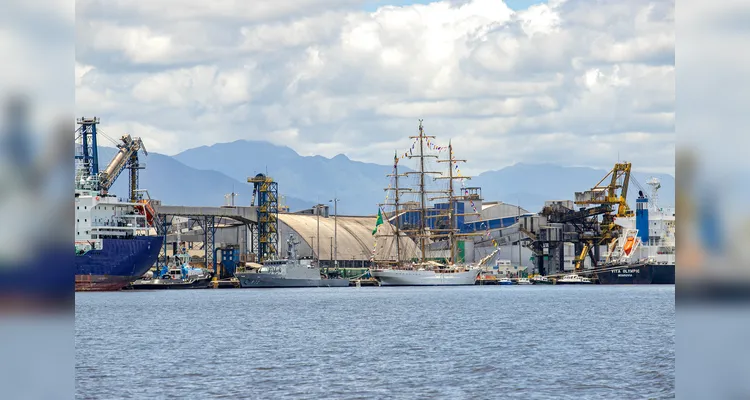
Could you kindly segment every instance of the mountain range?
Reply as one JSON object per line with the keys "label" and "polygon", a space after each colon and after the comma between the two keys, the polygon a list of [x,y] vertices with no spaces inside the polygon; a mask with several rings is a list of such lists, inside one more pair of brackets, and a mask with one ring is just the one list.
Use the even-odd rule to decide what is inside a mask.
{"label": "mountain range", "polygon": [[[317,203],[327,203],[335,197],[339,199],[337,212],[347,215],[373,215],[377,213],[377,205],[385,200],[385,188],[390,180],[385,176],[392,172],[393,165],[381,165],[354,161],[342,154],[329,158],[318,156],[301,156],[288,147],[274,145],[266,142],[241,140],[229,143],[222,143],[190,149],[173,156],[151,153],[140,160],[147,166],[139,174],[139,186],[148,190],[151,197],[170,205],[215,206],[226,204],[225,194],[236,192],[235,205],[249,204],[252,197],[252,186],[246,179],[260,173],[266,174],[278,182],[279,194],[292,211],[308,208]],[[482,173],[468,181],[468,186],[482,187],[482,197],[487,201],[500,201],[519,205],[530,211],[539,211],[546,200],[572,199],[574,192],[587,190],[604,177],[608,171],[583,167],[569,167],[550,164],[520,164]],[[660,205],[674,205],[675,178],[666,174],[648,174],[633,172],[633,178],[648,191],[647,180],[653,175],[661,180]],[[125,198],[128,187],[127,170],[117,180],[111,191]],[[116,149],[103,147],[99,151],[101,169],[114,156]],[[639,187],[632,185],[628,196],[629,205],[633,206]]]}

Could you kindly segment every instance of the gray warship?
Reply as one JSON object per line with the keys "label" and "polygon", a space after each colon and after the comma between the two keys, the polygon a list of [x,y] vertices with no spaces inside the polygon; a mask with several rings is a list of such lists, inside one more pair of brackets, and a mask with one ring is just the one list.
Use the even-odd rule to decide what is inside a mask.
{"label": "gray warship", "polygon": [[266,261],[258,271],[237,271],[235,275],[242,288],[270,288],[293,287],[349,287],[349,279],[339,278],[329,278],[322,275],[319,266],[313,265],[312,260],[299,260],[297,254],[297,246],[299,242],[295,239],[294,234],[290,234],[288,241],[287,259]]}

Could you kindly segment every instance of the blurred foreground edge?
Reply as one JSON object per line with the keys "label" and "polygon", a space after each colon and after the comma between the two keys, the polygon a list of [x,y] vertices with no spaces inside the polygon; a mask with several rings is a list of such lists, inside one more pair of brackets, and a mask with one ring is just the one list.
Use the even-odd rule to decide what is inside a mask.
{"label": "blurred foreground edge", "polygon": [[0,312],[5,314],[26,313],[71,312],[75,302],[73,264],[73,259],[70,251],[65,251],[59,248],[38,252],[33,259],[24,264],[11,266],[5,265],[0,266]]}

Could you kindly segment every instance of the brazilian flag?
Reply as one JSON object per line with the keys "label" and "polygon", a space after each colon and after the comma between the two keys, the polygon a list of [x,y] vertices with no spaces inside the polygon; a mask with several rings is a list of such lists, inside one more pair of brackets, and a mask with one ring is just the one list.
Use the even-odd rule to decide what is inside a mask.
{"label": "brazilian flag", "polygon": [[377,232],[378,227],[383,224],[383,219],[382,214],[380,208],[378,211],[378,215],[375,228],[372,232],[372,235],[375,235]]}

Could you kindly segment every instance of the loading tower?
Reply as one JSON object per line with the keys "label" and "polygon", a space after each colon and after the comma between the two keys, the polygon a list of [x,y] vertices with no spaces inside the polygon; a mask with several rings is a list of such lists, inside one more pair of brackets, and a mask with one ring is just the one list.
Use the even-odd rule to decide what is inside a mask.
{"label": "loading tower", "polygon": [[80,127],[76,130],[82,140],[82,146],[76,149],[75,159],[80,163],[79,172],[91,177],[95,177],[99,174],[97,136],[96,128],[99,123],[99,117],[88,118],[79,118],[76,122]]}
{"label": "loading tower", "polygon": [[255,206],[254,202],[257,202],[258,221],[257,228],[258,259],[260,263],[266,260],[273,259],[277,256],[278,236],[278,211],[279,207],[278,198],[278,184],[271,178],[262,174],[258,174],[254,177],[248,178],[248,182],[254,185],[252,202],[251,206]]}

